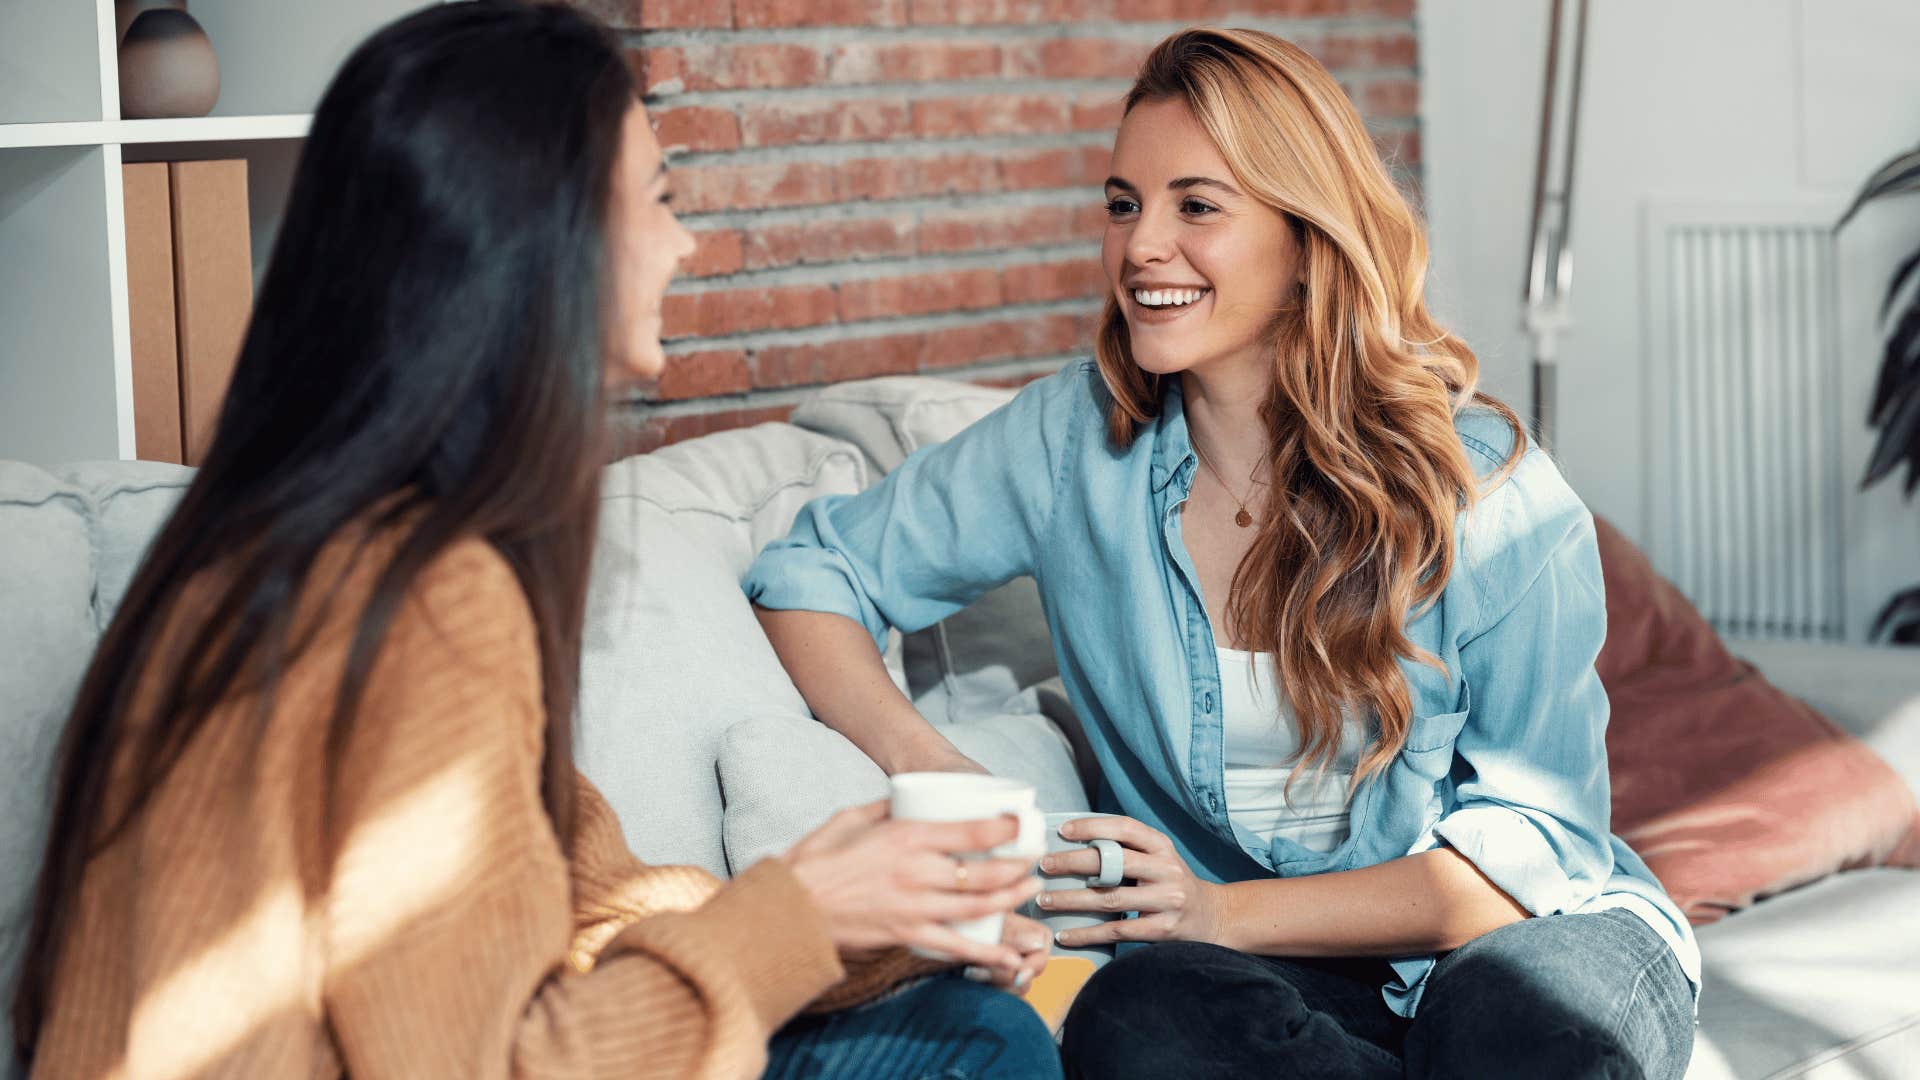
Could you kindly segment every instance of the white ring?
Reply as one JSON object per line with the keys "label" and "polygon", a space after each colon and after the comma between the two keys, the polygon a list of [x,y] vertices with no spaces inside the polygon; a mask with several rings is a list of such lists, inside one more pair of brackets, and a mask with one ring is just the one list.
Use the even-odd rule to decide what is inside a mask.
{"label": "white ring", "polygon": [[1124,878],[1124,850],[1116,840],[1102,838],[1088,841],[1100,853],[1100,866],[1098,874],[1089,881],[1089,887],[1099,888],[1119,886]]}

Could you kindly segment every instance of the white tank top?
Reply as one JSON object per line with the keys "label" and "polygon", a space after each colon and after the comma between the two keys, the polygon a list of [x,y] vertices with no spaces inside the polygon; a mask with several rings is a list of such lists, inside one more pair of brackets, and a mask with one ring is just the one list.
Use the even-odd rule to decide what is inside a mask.
{"label": "white tank top", "polygon": [[1219,648],[1225,768],[1225,791],[1229,821],[1243,846],[1266,847],[1276,835],[1285,837],[1313,851],[1326,853],[1345,841],[1349,831],[1348,786],[1365,740],[1359,723],[1346,723],[1337,755],[1322,774],[1307,767],[1293,785],[1290,803],[1285,789],[1291,770],[1291,757],[1299,747],[1299,733],[1291,713],[1282,714],[1273,654]]}

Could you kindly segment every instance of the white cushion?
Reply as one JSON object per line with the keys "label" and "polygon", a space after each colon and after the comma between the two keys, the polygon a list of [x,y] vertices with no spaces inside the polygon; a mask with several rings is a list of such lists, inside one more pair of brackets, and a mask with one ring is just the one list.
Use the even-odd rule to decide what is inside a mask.
{"label": "white cushion", "polygon": [[1920,800],[1920,657],[1913,648],[1779,640],[1730,640],[1727,645],[1735,654],[1752,663],[1775,685],[1804,701],[1861,740],[1901,775]]}
{"label": "white cushion", "polygon": [[[93,575],[89,539],[91,510],[82,492],[36,468],[0,461],[0,660],[0,987],[13,987],[45,840],[50,766],[68,710],[97,637],[92,606]],[[6,1016],[0,1014],[0,1047],[12,1047],[11,1029]],[[12,1055],[7,1053],[5,1074],[11,1075]]]}
{"label": "white cushion", "polygon": [[1920,1059],[1920,872],[1877,869],[1842,873],[1760,903],[1697,931],[1704,958],[1704,984],[1694,1058],[1686,1080],[1726,1080],[1784,1076],[1837,1080],[1913,1076]]}
{"label": "white cushion", "polygon": [[[714,767],[724,731],[743,720],[762,716],[811,723],[806,706],[772,651],[739,585],[759,546],[784,533],[799,507],[815,495],[858,492],[868,480],[867,466],[854,448],[786,425],[770,424],[708,436],[619,462],[607,469],[584,638],[577,761],[617,811],[631,849],[646,861],[697,865],[724,875],[727,866],[721,832],[722,798]],[[789,774],[780,787],[797,788]]]}
{"label": "white cushion", "polygon": [[889,783],[883,771],[844,736],[811,719],[763,718],[747,719],[730,727],[723,737],[717,765],[725,806],[723,831],[728,866],[736,875],[761,859],[783,853],[841,809],[886,797]]}
{"label": "white cushion", "polygon": [[[724,832],[727,861],[734,874],[764,858],[782,853],[840,809],[885,797],[889,789],[885,773],[848,740],[816,721],[756,717],[731,726],[722,739],[718,768],[725,804]],[[1037,713],[982,718],[945,730],[959,748],[996,774],[1034,783],[1042,811],[1082,811],[1088,808],[1065,738],[1052,722]]]}
{"label": "white cushion", "polygon": [[[922,713],[935,723],[950,723],[998,713],[1009,697],[1056,674],[1056,665],[1040,599],[1031,578],[1019,578],[981,597],[964,610],[934,626],[905,637],[905,671],[910,691]],[[1015,392],[920,376],[902,376],[850,382],[828,387],[803,402],[793,413],[794,424],[856,444],[882,472],[891,471],[913,452],[945,441],[1010,400]]]}

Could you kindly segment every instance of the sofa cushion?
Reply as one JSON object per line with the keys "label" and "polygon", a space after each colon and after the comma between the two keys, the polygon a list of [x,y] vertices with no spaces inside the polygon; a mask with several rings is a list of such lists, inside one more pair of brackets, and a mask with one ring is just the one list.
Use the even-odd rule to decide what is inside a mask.
{"label": "sofa cushion", "polygon": [[[727,861],[732,872],[738,873],[759,859],[782,853],[840,809],[884,797],[889,789],[885,773],[847,739],[816,721],[760,717],[734,724],[723,736],[718,767],[725,804],[724,832]],[[1089,808],[1065,737],[1045,716],[1034,713],[977,718],[944,731],[959,749],[997,775],[1021,779],[1035,785],[1038,804],[1043,811],[1083,811]]]}
{"label": "sofa cushion", "polygon": [[[714,768],[725,731],[742,720],[763,717],[811,724],[807,708],[772,651],[740,587],[740,579],[758,548],[786,530],[801,504],[817,495],[858,492],[868,481],[868,467],[854,448],[787,425],[772,424],[703,437],[614,464],[605,471],[600,526],[584,634],[577,761],[619,814],[629,846],[646,861],[693,864],[724,874],[727,862],[722,842],[722,796]],[[778,787],[801,788],[789,772]]]}
{"label": "sofa cushion", "polygon": [[120,602],[147,549],[193,479],[195,470],[175,464],[132,461],[90,463],[57,467],[50,471],[58,478],[86,492],[94,511],[92,539],[98,576],[94,605],[97,624],[103,632]]}
{"label": "sofa cushion", "polygon": [[717,767],[725,805],[723,832],[728,869],[736,875],[763,858],[781,854],[839,810],[886,797],[889,782],[881,768],[843,736],[823,724],[807,719],[756,717],[732,725],[722,737]]}
{"label": "sofa cushion", "polygon": [[1911,1076],[1920,1057],[1920,914],[1920,875],[1904,870],[1877,869],[1839,875],[1778,896],[1698,930],[1704,965],[1698,1036],[1687,1080],[1730,1080],[1765,1077],[1871,1078]]}
{"label": "sofa cushion", "polygon": [[1920,865],[1920,809],[1905,782],[1868,747],[1798,700],[1778,691],[1750,665],[1736,659],[1690,603],[1609,522],[1597,521],[1610,631],[1597,665],[1613,708],[1608,734],[1616,832],[1640,853],[1693,923],[1706,923],[1775,893],[1841,870],[1878,865]]}
{"label": "sofa cushion", "polygon": [[[1043,609],[1032,579],[1022,577],[991,591],[952,617],[905,638],[905,671],[910,693],[923,714],[938,725],[999,712],[1009,697],[1056,674],[1056,665]],[[793,415],[793,423],[858,445],[882,474],[892,470],[913,452],[945,441],[1014,397],[1014,391],[912,376],[867,380],[828,387],[801,404]]]}
{"label": "sofa cushion", "polygon": [[[92,601],[94,582],[90,506],[83,491],[38,468],[0,460],[0,660],[0,986],[13,986],[45,839],[50,768],[65,719],[97,637]],[[12,1046],[6,1017],[0,1015],[0,1046]]]}

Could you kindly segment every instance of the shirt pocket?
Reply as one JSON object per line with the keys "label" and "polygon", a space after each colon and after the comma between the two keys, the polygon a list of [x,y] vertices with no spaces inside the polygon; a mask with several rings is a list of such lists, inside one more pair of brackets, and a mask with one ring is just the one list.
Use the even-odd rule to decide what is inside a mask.
{"label": "shirt pocket", "polygon": [[1453,712],[1433,714],[1416,718],[1410,730],[1407,741],[1399,756],[1405,766],[1420,776],[1436,781],[1447,775],[1451,768],[1454,744],[1468,717],[1470,709],[1464,709]]}

